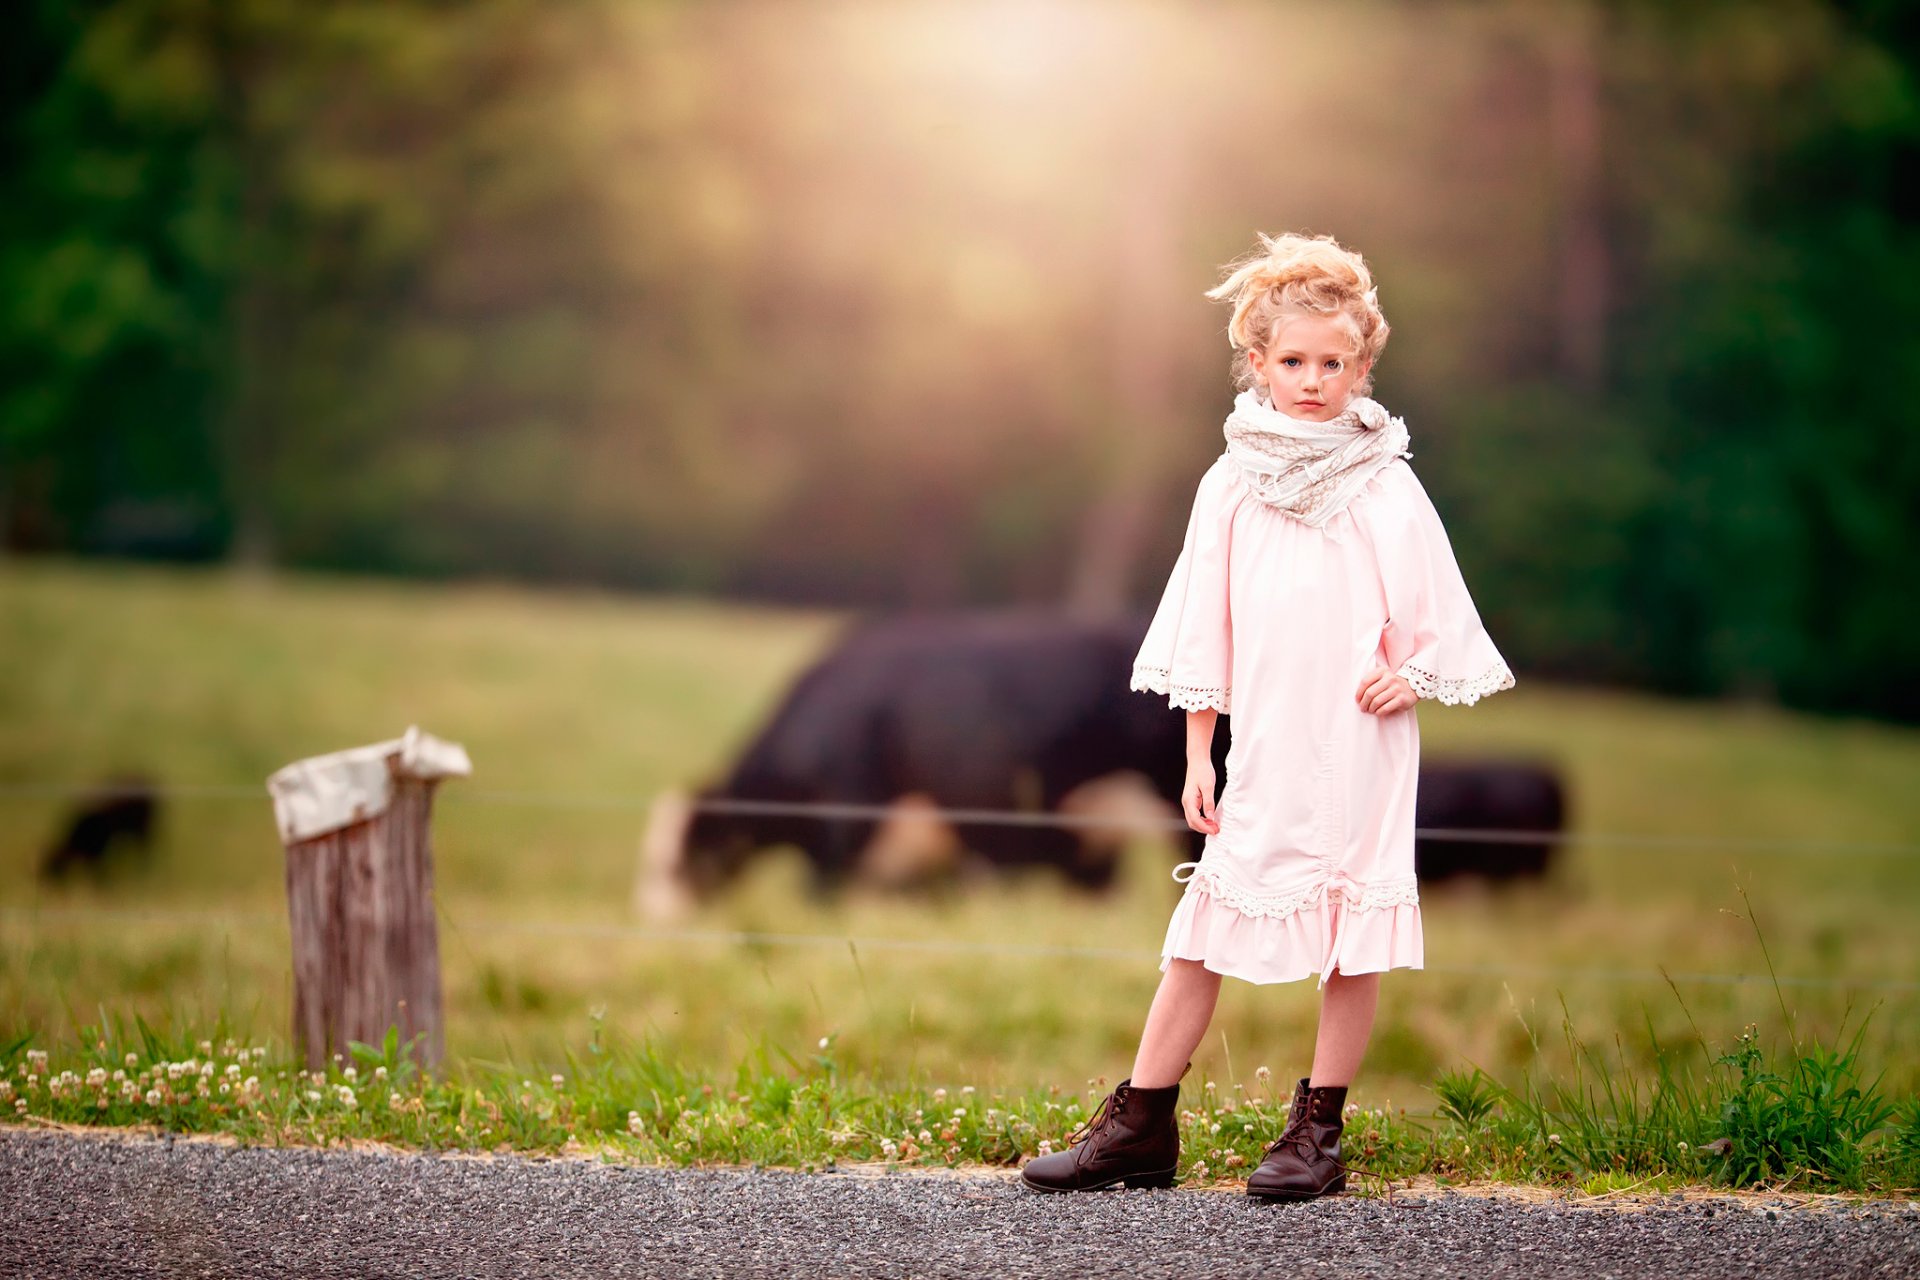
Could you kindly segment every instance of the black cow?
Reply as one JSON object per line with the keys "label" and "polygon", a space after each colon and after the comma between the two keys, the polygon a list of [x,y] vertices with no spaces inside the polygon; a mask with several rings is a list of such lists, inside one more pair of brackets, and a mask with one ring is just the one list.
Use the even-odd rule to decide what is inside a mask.
{"label": "black cow", "polygon": [[[637,898],[642,914],[662,917],[733,880],[757,850],[788,844],[799,849],[815,872],[815,890],[831,894],[856,872],[882,826],[878,820],[718,812],[698,807],[701,801],[839,802],[888,807],[908,796],[941,808],[1053,813],[1090,782],[1124,771],[1136,772],[1177,811],[1185,770],[1185,715],[1160,696],[1127,691],[1127,682],[1147,618],[1094,623],[1054,613],[913,615],[867,622],[801,677],[722,783],[686,797],[658,798],[645,837]],[[1424,765],[1419,786],[1416,825],[1427,828],[1558,831],[1562,823],[1561,788],[1550,770],[1524,764]],[[1058,827],[960,821],[951,832],[960,844],[995,867],[1042,865],[1061,869],[1074,884],[1095,890],[1110,885],[1118,864],[1112,840]],[[1497,878],[1544,872],[1550,844],[1420,840],[1415,848],[1419,874],[1429,880],[1475,871]],[[1223,786],[1231,727],[1223,714],[1212,741],[1217,782]],[[1199,857],[1204,837],[1188,830],[1182,834],[1189,858]]]}
{"label": "black cow", "polygon": [[[1555,769],[1540,763],[1447,761],[1422,763],[1416,802],[1416,826],[1422,830],[1561,833],[1566,819],[1564,790]],[[1546,872],[1558,841],[1514,839],[1416,838],[1416,872],[1423,882],[1476,874],[1496,881],[1522,877],[1541,878]]]}
{"label": "black cow", "polygon": [[43,880],[58,881],[79,868],[96,875],[104,871],[109,857],[118,857],[117,850],[131,848],[144,856],[150,849],[157,805],[155,788],[149,779],[130,775],[107,782],[76,805],[64,834],[48,851],[40,868]]}
{"label": "black cow", "polygon": [[[1177,806],[1185,772],[1185,715],[1161,696],[1128,691],[1132,662],[1148,623],[1141,617],[1100,623],[1052,613],[1009,612],[959,615],[915,615],[867,622],[802,676],[724,781],[696,798],[889,805],[905,796],[919,796],[941,807],[1052,813],[1081,785],[1128,769],[1144,776],[1154,791]],[[665,903],[690,891],[701,896],[733,878],[756,849],[790,843],[804,852],[822,894],[843,886],[877,831],[877,821],[710,812],[665,798],[657,803],[647,838],[640,897],[649,914],[666,914]],[[1077,885],[1101,889],[1115,876],[1116,850],[1092,848],[1073,829],[961,821],[953,831],[962,845],[995,866],[1045,865],[1060,868]],[[1217,780],[1223,785],[1229,732],[1223,715],[1213,740]],[[1190,856],[1197,857],[1203,836],[1188,832]]]}

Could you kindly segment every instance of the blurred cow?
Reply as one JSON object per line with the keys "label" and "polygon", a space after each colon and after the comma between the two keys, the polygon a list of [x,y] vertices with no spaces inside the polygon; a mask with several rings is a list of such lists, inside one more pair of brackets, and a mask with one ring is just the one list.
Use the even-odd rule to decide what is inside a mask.
{"label": "blurred cow", "polygon": [[63,836],[45,854],[40,875],[47,881],[59,881],[78,869],[97,875],[105,870],[110,858],[122,858],[127,851],[146,856],[151,846],[157,803],[155,788],[149,779],[128,775],[107,782],[79,802],[73,810]]}
{"label": "blurred cow", "polygon": [[[812,867],[818,892],[833,892],[851,879],[913,879],[917,859],[893,850],[946,842],[999,867],[1043,865],[1058,868],[1076,885],[1096,889],[1110,885],[1117,867],[1118,832],[961,821],[942,837],[923,811],[932,807],[1026,812],[1111,812],[1100,781],[1130,770],[1176,809],[1184,775],[1184,716],[1162,697],[1128,692],[1131,665],[1147,623],[1143,617],[1101,623],[1044,612],[912,616],[866,622],[802,676],[723,782],[698,792],[698,798],[897,806],[889,820],[774,816],[703,811],[682,794],[657,799],[644,837],[636,906],[649,917],[668,918],[733,879],[757,849],[796,845]],[[1224,784],[1228,732],[1223,719],[1213,741],[1217,779]],[[1196,858],[1203,837],[1189,831],[1186,840]]]}
{"label": "blurred cow", "polygon": [[[1505,761],[1431,761],[1422,764],[1416,800],[1416,826],[1423,830],[1562,833],[1565,823],[1565,796],[1557,771],[1540,763]],[[1423,883],[1477,874],[1496,881],[1545,875],[1557,842],[1552,840],[1486,840],[1417,838],[1416,871]]]}

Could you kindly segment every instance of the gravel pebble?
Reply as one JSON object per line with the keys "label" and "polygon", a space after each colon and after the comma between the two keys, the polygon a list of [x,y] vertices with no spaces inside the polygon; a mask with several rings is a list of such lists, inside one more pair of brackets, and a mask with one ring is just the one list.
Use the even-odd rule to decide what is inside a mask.
{"label": "gravel pebble", "polygon": [[624,1167],[577,1160],[480,1159],[336,1150],[237,1148],[216,1143],[0,1129],[0,1276],[41,1277],[740,1276],[963,1277],[1289,1277],[1299,1275],[1538,1277],[1920,1276],[1920,1209],[1905,1201],[1826,1209],[1741,1200],[1656,1198],[1626,1210],[1440,1193],[1381,1201],[1343,1196],[1296,1206],[1268,1206],[1239,1195],[1185,1189],[1043,1196],[1007,1177],[829,1174]]}

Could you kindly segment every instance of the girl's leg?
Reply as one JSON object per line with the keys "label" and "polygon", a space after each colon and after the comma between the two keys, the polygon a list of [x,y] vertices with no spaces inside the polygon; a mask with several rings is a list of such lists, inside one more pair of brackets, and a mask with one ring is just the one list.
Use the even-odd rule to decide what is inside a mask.
{"label": "girl's leg", "polygon": [[1310,1086],[1348,1086],[1357,1071],[1368,1043],[1376,1012],[1380,973],[1349,975],[1335,970],[1325,985],[1310,1082]]}
{"label": "girl's leg", "polygon": [[1177,1084],[1212,1019],[1222,978],[1198,961],[1175,958],[1170,961],[1151,1005],[1130,1079],[1134,1087],[1145,1089]]}

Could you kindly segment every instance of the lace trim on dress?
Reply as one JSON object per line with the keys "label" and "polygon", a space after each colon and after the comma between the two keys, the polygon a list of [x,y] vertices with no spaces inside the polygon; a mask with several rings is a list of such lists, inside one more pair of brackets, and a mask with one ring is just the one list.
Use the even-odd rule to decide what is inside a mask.
{"label": "lace trim on dress", "polygon": [[[1414,876],[1359,885],[1342,877],[1330,878],[1295,894],[1287,895],[1259,894],[1246,889],[1221,875],[1202,862],[1184,862],[1174,868],[1172,878],[1177,882],[1189,885],[1188,893],[1196,885],[1227,905],[1247,916],[1283,918],[1319,903],[1330,894],[1337,894],[1349,909],[1367,911],[1418,905],[1418,882]],[[1179,873],[1189,869],[1189,875],[1183,878]]]}
{"label": "lace trim on dress", "polygon": [[1472,705],[1483,696],[1514,687],[1516,679],[1504,661],[1497,662],[1475,678],[1444,679],[1431,672],[1409,664],[1403,665],[1397,673],[1406,680],[1419,698],[1435,698],[1444,705]]}
{"label": "lace trim on dress", "polygon": [[1171,671],[1167,668],[1136,665],[1133,669],[1130,685],[1132,691],[1154,692],[1169,696],[1172,704],[1188,711],[1211,709],[1230,714],[1230,686],[1199,686],[1171,683]]}

